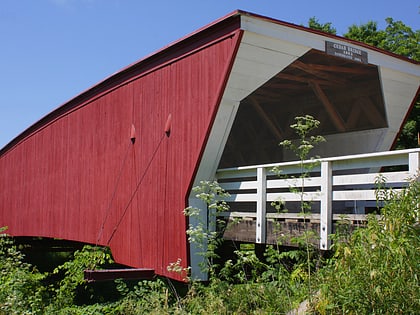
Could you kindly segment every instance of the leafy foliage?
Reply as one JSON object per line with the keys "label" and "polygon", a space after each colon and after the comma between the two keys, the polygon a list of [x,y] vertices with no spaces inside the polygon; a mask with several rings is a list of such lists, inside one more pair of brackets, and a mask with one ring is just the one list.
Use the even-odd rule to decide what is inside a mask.
{"label": "leafy foliage", "polygon": [[[305,180],[309,175],[311,170],[318,164],[316,157],[311,157],[310,154],[316,145],[326,140],[322,135],[313,135],[314,131],[319,127],[320,122],[311,115],[306,115],[295,117],[295,123],[289,126],[291,127],[297,136],[297,140],[294,141],[287,139],[280,142],[280,146],[282,146],[293,151],[300,164],[300,170],[299,179],[301,179],[300,189],[295,187],[289,187],[290,190],[300,196],[300,206],[301,214],[303,215],[311,209],[311,202],[306,202],[304,198]],[[273,170],[277,175],[281,176],[282,170],[274,166]],[[272,205],[278,209],[280,204],[274,202]],[[312,160],[311,163],[305,163],[306,160]]]}
{"label": "leafy foliage", "polygon": [[356,230],[351,236],[348,243],[337,242],[335,246],[335,255],[328,266],[318,276],[320,283],[320,292],[315,308],[320,314],[416,314],[420,308],[420,231],[419,227],[420,217],[420,184],[417,180],[413,180],[408,188],[399,193],[391,191],[379,194],[383,196],[389,196],[387,203],[382,210],[382,217],[370,216],[366,228]]}
{"label": "leafy foliage", "polygon": [[86,291],[88,291],[88,286],[84,279],[84,270],[93,270],[105,264],[112,263],[112,259],[108,249],[94,246],[86,245],[83,250],[79,250],[74,253],[74,259],[68,261],[54,269],[53,273],[56,274],[63,272],[64,276],[60,282],[58,288],[55,289],[54,308],[59,307],[61,308],[71,306],[75,304],[75,300],[78,290],[83,288]]}
{"label": "leafy foliage", "polygon": [[40,272],[29,264],[23,261],[24,255],[19,251],[11,238],[4,234],[5,228],[0,228],[0,281],[1,285],[0,290],[0,314],[43,314],[43,307],[46,301],[47,288],[45,288],[42,282],[45,279],[46,275]]}
{"label": "leafy foliage", "polygon": [[404,125],[396,144],[396,149],[414,148],[419,146],[418,141],[419,141],[418,136],[419,131],[420,133],[420,100],[418,100],[414,106],[405,124]]}
{"label": "leafy foliage", "polygon": [[[420,260],[420,183],[414,179],[408,188],[398,193],[390,190],[376,194],[381,198],[386,198],[381,218],[370,217],[366,228],[357,229],[351,236],[341,239],[339,234],[334,244],[334,255],[323,268],[313,275],[313,287],[308,291],[307,259],[305,250],[280,251],[278,246],[267,246],[263,257],[258,257],[251,246],[237,249],[235,259],[226,261],[220,268],[213,268],[213,273],[208,283],[190,282],[187,287],[183,285],[175,285],[167,279],[157,279],[153,281],[140,281],[136,283],[118,280],[114,284],[116,295],[114,302],[109,299],[98,301],[90,297],[94,295],[91,285],[81,279],[84,268],[96,268],[111,261],[108,250],[88,246],[76,252],[72,259],[56,268],[55,272],[63,276],[57,287],[51,287],[42,282],[48,275],[39,273],[35,268],[23,261],[23,256],[13,244],[12,239],[3,234],[0,240],[1,283],[0,290],[0,314],[125,314],[129,315],[144,314],[283,314],[294,308],[311,293],[317,292],[312,304],[313,312],[321,314],[415,314],[420,306],[419,284]],[[82,305],[75,299],[78,292],[89,298]],[[311,257],[311,264],[317,262]]]}
{"label": "leafy foliage", "polygon": [[[310,115],[301,116],[295,117],[295,123],[290,126],[294,131],[298,138],[298,142],[293,142],[290,140],[284,140],[279,144],[282,146],[290,149],[295,153],[297,158],[302,162],[305,160],[309,159],[309,155],[312,149],[318,144],[325,141],[325,138],[319,135],[311,135],[311,133],[319,127],[320,123],[317,119]],[[303,164],[302,167],[306,167]]]}
{"label": "leafy foliage", "polygon": [[193,188],[193,192],[196,193],[196,197],[202,201],[206,206],[208,208],[203,210],[209,215],[202,216],[203,209],[193,207],[189,207],[184,210],[184,214],[191,219],[195,219],[197,223],[193,224],[190,223],[187,233],[189,242],[195,244],[200,251],[197,254],[203,257],[204,259],[200,266],[202,272],[212,275],[217,267],[215,263],[215,259],[219,258],[216,252],[216,250],[222,241],[220,234],[224,221],[218,220],[217,213],[230,210],[224,199],[230,195],[220,187],[216,181],[202,181],[199,186]]}
{"label": "leafy foliage", "polygon": [[[324,137],[320,135],[313,135],[314,131],[319,127],[320,122],[311,115],[306,115],[304,116],[299,116],[295,118],[295,123],[290,126],[294,131],[298,138],[298,142],[293,142],[290,140],[285,140],[280,143],[280,145],[293,151],[300,162],[300,172],[301,186],[300,191],[291,187],[291,191],[300,195],[300,208],[301,214],[306,220],[306,215],[311,212],[312,205],[311,201],[307,201],[304,199],[305,191],[305,179],[309,176],[310,172],[318,163],[315,158],[310,156],[311,152],[317,144],[326,141]],[[314,264],[318,255],[311,240],[319,238],[316,232],[309,229],[305,229],[301,236],[294,238],[292,241],[296,243],[300,248],[304,248],[306,255],[306,261],[297,266],[293,272],[292,277],[297,276],[301,277],[306,282],[308,291],[309,299],[311,299],[313,289],[312,282],[312,275]],[[304,160],[312,159],[314,163],[304,163]]]}
{"label": "leafy foliage", "polygon": [[350,26],[347,33],[343,35],[348,38],[363,42],[376,47],[410,58],[416,60],[420,60],[420,49],[419,45],[420,37],[420,30],[413,31],[411,28],[400,21],[395,21],[389,17],[385,19],[387,25],[385,30],[379,30],[377,26],[377,22],[371,21],[368,22],[359,26],[355,25]]}
{"label": "leafy foliage", "polygon": [[[203,270],[209,273],[209,284],[205,284],[193,281],[187,294],[180,304],[182,309],[194,314],[237,313],[258,314],[263,310],[269,313],[283,313],[290,309],[306,296],[305,282],[308,277],[300,277],[297,272],[290,272],[296,269],[293,265],[302,266],[302,257],[307,257],[301,250],[281,252],[272,246],[267,247],[263,258],[257,256],[253,246],[239,248],[234,251],[234,259],[229,259],[219,266],[217,250],[222,241],[219,229],[214,230],[214,226],[206,228],[205,222],[218,222],[213,218],[217,212],[228,210],[227,204],[221,199],[228,194],[220,188],[217,182],[204,182],[199,186],[194,188],[198,198],[204,201],[208,208],[208,218],[204,218],[195,226],[191,226],[187,232],[190,237],[190,241],[201,243],[208,240],[210,246],[201,248],[206,250],[200,254],[207,258]],[[202,210],[194,208],[187,208],[185,212],[186,216],[198,216]]]}
{"label": "leafy foliage", "polygon": [[308,22],[308,27],[313,29],[320,30],[320,31],[332,34],[336,35],[335,34],[337,33],[336,28],[333,27],[331,22],[323,23],[325,24],[320,23],[318,19],[315,17],[311,17]]}

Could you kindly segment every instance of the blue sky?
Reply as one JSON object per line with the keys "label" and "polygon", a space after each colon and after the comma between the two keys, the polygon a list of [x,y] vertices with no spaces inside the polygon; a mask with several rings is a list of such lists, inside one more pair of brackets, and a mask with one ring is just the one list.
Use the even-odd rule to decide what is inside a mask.
{"label": "blue sky", "polygon": [[385,27],[385,18],[390,17],[403,22],[414,30],[420,29],[419,0],[350,0],[346,1],[334,0],[253,0],[215,0],[211,1],[195,0],[154,0],[148,1],[130,0],[1,0],[0,7],[0,149],[21,132],[50,112],[75,96],[117,71],[207,24],[237,9],[248,11],[292,23],[306,25],[310,17],[316,17],[322,23],[331,22],[340,35],[344,33],[351,24],[364,24],[370,20],[377,21],[381,29]]}

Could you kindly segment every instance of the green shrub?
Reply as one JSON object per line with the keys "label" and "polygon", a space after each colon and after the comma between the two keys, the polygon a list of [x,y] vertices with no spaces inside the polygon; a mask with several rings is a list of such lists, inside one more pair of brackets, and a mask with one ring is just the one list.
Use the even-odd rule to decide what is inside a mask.
{"label": "green shrub", "polygon": [[[314,312],[320,314],[415,314],[420,307],[420,288],[419,284],[420,258],[420,183],[414,179],[408,187],[400,192],[380,189],[377,193],[378,198],[385,201],[380,218],[370,215],[366,228],[360,228],[347,238],[337,234],[333,247],[333,257],[328,260],[325,267],[316,272],[315,264],[319,264],[319,256],[313,248],[308,256],[307,236],[300,238],[300,249],[281,251],[279,246],[267,246],[263,257],[256,255],[254,247],[249,245],[237,248],[234,258],[219,265],[216,249],[221,240],[217,229],[205,230],[190,230],[189,236],[198,239],[202,237],[213,246],[203,248],[206,270],[210,272],[209,283],[189,282],[188,287],[180,285],[176,287],[171,281],[159,278],[153,281],[136,282],[117,280],[109,284],[116,296],[112,299],[95,297],[94,285],[86,283],[83,278],[83,270],[99,268],[112,262],[109,250],[86,245],[82,250],[75,252],[72,258],[56,268],[53,273],[60,276],[60,280],[53,285],[46,285],[46,278],[52,274],[42,273],[24,261],[24,256],[14,244],[12,239],[1,233],[0,240],[0,314],[119,314],[129,315],[148,314],[285,314],[313,293],[318,292],[309,301]],[[198,191],[206,198],[206,203],[215,209],[220,206],[225,209],[224,203],[215,199],[224,194],[216,183],[203,183],[204,190]],[[178,270],[179,262],[172,264],[172,270]],[[194,214],[195,209],[189,209],[188,214]],[[312,274],[312,285],[308,285]]]}
{"label": "green shrub", "polygon": [[74,305],[76,301],[76,297],[79,291],[83,292],[85,296],[93,297],[92,289],[84,279],[84,270],[89,269],[91,270],[99,268],[104,265],[112,263],[113,261],[110,254],[109,249],[89,245],[85,245],[82,250],[78,250],[74,252],[73,259],[68,260],[63,264],[54,269],[53,274],[62,274],[63,276],[55,289],[53,302],[49,307],[53,313],[58,309],[60,309]]}
{"label": "green shrub", "polygon": [[419,283],[420,271],[420,232],[419,228],[420,216],[420,183],[414,179],[408,187],[400,192],[387,191],[384,195],[388,196],[386,204],[382,210],[381,219],[371,215],[368,219],[367,227],[356,230],[350,238],[348,243],[336,243],[335,248],[335,258],[331,261],[329,266],[319,274],[320,293],[314,308],[321,314],[416,314],[420,309],[420,287]]}
{"label": "green shrub", "polygon": [[46,303],[47,291],[42,282],[47,275],[41,273],[35,268],[29,264],[24,262],[24,255],[19,251],[14,243],[12,238],[3,233],[6,229],[0,227],[0,314],[42,314]]}

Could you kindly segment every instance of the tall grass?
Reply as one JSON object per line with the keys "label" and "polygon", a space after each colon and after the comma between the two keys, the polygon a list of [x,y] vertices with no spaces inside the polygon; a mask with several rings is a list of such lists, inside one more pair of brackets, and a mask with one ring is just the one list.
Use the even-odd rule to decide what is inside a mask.
{"label": "tall grass", "polygon": [[420,224],[420,185],[418,178],[412,180],[409,186],[400,192],[395,192],[391,190],[381,192],[381,196],[387,196],[386,204],[381,211],[381,217],[371,216],[368,219],[367,227],[356,230],[350,237],[348,242],[335,243],[335,254],[329,265],[317,275],[320,286],[320,293],[314,307],[318,314],[418,314],[420,307]]}

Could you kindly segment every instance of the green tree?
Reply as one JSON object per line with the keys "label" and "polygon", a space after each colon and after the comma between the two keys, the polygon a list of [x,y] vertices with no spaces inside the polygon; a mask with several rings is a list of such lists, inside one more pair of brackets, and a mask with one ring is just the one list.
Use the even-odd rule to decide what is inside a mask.
{"label": "green tree", "polygon": [[400,21],[395,21],[389,17],[385,19],[387,24],[386,28],[383,30],[378,29],[377,22],[371,21],[368,22],[359,26],[355,25],[350,26],[344,37],[363,42],[368,44],[418,61],[420,60],[420,45],[418,44],[420,40],[420,30],[413,31],[411,28]]}
{"label": "green tree", "polygon": [[328,33],[336,35],[337,32],[335,28],[333,27],[331,22],[328,22],[323,24],[319,22],[319,20],[315,17],[311,17],[308,22],[308,27],[314,29],[322,31]]}
{"label": "green tree", "polygon": [[418,137],[420,129],[420,98],[418,98],[416,103],[413,108],[406,122],[403,127],[400,135],[397,141],[395,149],[414,148],[419,146],[418,141],[419,141]]}
{"label": "green tree", "polygon": [[348,38],[368,44],[379,48],[383,48],[383,44],[386,38],[386,31],[378,29],[378,23],[374,21],[369,21],[366,23],[361,25],[357,25],[353,24],[348,28],[348,32],[344,34],[344,37]]}

